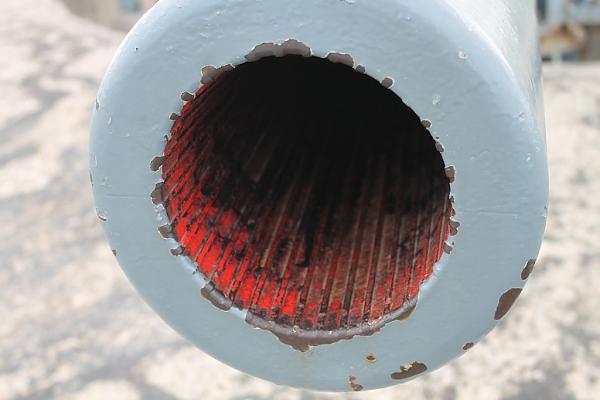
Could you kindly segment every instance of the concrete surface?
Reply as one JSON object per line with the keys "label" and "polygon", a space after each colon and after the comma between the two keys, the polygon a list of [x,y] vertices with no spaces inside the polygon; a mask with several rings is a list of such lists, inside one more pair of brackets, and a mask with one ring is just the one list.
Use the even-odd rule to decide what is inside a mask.
{"label": "concrete surface", "polygon": [[3,0],[0,9],[0,250],[0,399],[299,399],[487,399],[597,399],[600,392],[600,246],[600,71],[600,64],[552,66],[546,70],[546,97],[552,192],[549,223],[542,254],[526,290],[511,314],[490,336],[453,364],[409,384],[375,392],[343,395],[315,393],[280,387],[238,372],[210,358],[181,339],[144,304],[126,280],[106,244],[94,212],[87,167],[88,122],[98,83],[122,35],[71,16],[57,0]]}

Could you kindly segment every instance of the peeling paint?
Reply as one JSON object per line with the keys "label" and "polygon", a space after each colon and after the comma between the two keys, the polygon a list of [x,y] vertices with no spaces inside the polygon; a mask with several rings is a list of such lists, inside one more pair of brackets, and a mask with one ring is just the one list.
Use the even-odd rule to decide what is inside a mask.
{"label": "peeling paint", "polygon": [[512,288],[503,294],[500,299],[494,316],[495,320],[499,320],[503,318],[514,304],[517,299],[522,292],[522,288]]}
{"label": "peeling paint", "polygon": [[349,381],[349,383],[353,391],[361,391],[365,388],[364,387],[356,382],[357,377],[350,375],[348,379]]}
{"label": "peeling paint", "polygon": [[455,181],[456,173],[456,169],[454,166],[450,166],[445,169],[445,171],[446,175],[450,181],[451,183]]}
{"label": "peeling paint", "polygon": [[409,365],[401,366],[399,371],[391,374],[391,378],[395,380],[402,380],[414,377],[427,371],[427,366],[420,362],[416,361]]}
{"label": "peeling paint", "polygon": [[163,156],[158,156],[154,158],[153,158],[150,164],[150,167],[151,171],[155,172],[159,170],[162,166],[165,160],[165,157]]}
{"label": "peeling paint", "polygon": [[344,53],[329,53],[326,58],[331,62],[344,64],[349,66],[352,67],[354,66],[354,62],[353,58],[350,54]]}
{"label": "peeling paint", "polygon": [[383,79],[381,83],[384,87],[389,88],[393,86],[394,82],[393,78],[387,77]]}
{"label": "peeling paint", "polygon": [[194,100],[195,96],[195,95],[186,91],[181,94],[181,99],[184,101],[188,102]]}
{"label": "peeling paint", "polygon": [[150,196],[152,201],[154,205],[162,204],[164,201],[164,182],[160,182],[156,184],[156,185]]}
{"label": "peeling paint", "polygon": [[523,280],[527,280],[530,276],[534,269],[537,259],[530,259],[527,263],[523,270],[522,269],[521,278]]}

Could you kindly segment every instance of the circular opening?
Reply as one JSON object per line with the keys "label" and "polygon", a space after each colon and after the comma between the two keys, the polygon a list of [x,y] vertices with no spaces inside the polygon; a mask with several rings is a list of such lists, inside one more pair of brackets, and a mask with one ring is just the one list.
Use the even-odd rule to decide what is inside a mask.
{"label": "circular opening", "polygon": [[440,259],[450,229],[449,183],[439,151],[418,116],[384,85],[346,65],[319,58],[292,56],[268,57],[223,72],[188,99],[172,129],[172,135],[165,148],[163,167],[163,198],[174,238],[181,244],[181,254],[188,255],[211,283],[211,290],[260,319],[305,330],[338,330],[373,324],[403,309],[417,294],[421,283],[431,275],[434,264]]}

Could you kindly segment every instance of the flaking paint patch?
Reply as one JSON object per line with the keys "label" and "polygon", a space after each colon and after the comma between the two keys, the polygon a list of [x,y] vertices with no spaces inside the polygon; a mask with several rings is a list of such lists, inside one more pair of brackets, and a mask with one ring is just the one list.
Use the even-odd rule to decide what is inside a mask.
{"label": "flaking paint patch", "polygon": [[311,49],[303,43],[294,39],[288,39],[281,44],[277,44],[270,42],[262,43],[254,47],[245,57],[246,60],[250,62],[254,62],[266,57],[282,57],[286,55],[296,55],[306,57],[311,57],[312,53]]}
{"label": "flaking paint patch", "polygon": [[455,181],[456,173],[456,169],[454,166],[450,166],[445,169],[445,171],[446,175],[450,181],[451,183]]}
{"label": "flaking paint patch", "polygon": [[194,100],[195,96],[195,95],[186,91],[181,94],[181,99],[186,102],[190,102],[190,101]]}
{"label": "flaking paint patch", "polygon": [[446,254],[451,254],[451,253],[453,250],[453,246],[450,244],[446,242],[443,246],[443,249]]}
{"label": "flaking paint patch", "polygon": [[460,223],[457,221],[453,219],[450,219],[448,223],[450,228],[450,235],[453,236],[457,235],[458,233],[458,228],[460,227]]}
{"label": "flaking paint patch", "polygon": [[151,193],[151,199],[153,203],[153,204],[158,205],[163,203],[164,201],[164,182],[160,182],[158,183],[157,183],[154,189]]}
{"label": "flaking paint patch", "polygon": [[354,61],[353,57],[349,54],[345,53],[337,53],[333,52],[328,54],[326,58],[331,62],[344,64],[349,66],[352,67],[354,66]]}
{"label": "flaking paint patch", "polygon": [[150,167],[151,171],[155,172],[159,170],[162,166],[165,160],[165,157],[163,156],[158,156],[153,158],[150,164]]}
{"label": "flaking paint patch", "polygon": [[158,229],[159,232],[163,238],[174,238],[174,235],[172,226],[169,224],[161,226]]}
{"label": "flaking paint patch", "polygon": [[412,364],[400,367],[400,370],[391,374],[391,378],[395,380],[402,380],[414,377],[427,371],[427,366],[423,363],[415,361]]}
{"label": "flaking paint patch", "polygon": [[231,300],[222,295],[215,287],[213,283],[210,282],[201,289],[200,294],[205,298],[211,302],[214,306],[224,311],[230,310],[233,304]]}
{"label": "flaking paint patch", "polygon": [[537,260],[535,259],[530,259],[527,263],[523,270],[522,269],[521,278],[523,280],[527,280],[530,276],[534,269]]}
{"label": "flaking paint patch", "polygon": [[356,382],[357,378],[354,376],[350,375],[348,379],[350,385],[353,391],[361,391],[365,388],[364,387]]}
{"label": "flaking paint patch", "polygon": [[234,69],[233,65],[227,64],[217,68],[211,65],[208,65],[202,68],[201,73],[201,83],[204,84],[212,83],[216,79],[223,73],[230,71]]}
{"label": "flaking paint patch", "polygon": [[383,79],[381,83],[384,87],[389,88],[393,86],[394,82],[394,81],[391,77],[387,77]]}
{"label": "flaking paint patch", "polygon": [[272,321],[268,321],[250,312],[246,314],[246,322],[253,327],[269,331],[277,337],[281,343],[287,344],[296,350],[303,352],[309,351],[311,347],[326,344],[332,344],[344,340],[349,340],[356,336],[371,336],[379,332],[388,323],[394,321],[400,321],[408,319],[415,309],[418,301],[417,296],[411,300],[405,302],[405,306],[394,312],[386,315],[375,323],[365,324],[350,328],[331,331],[321,330],[305,330],[295,326],[291,327],[278,324]]}
{"label": "flaking paint patch", "polygon": [[494,316],[495,320],[499,320],[503,318],[508,312],[514,304],[517,299],[522,292],[522,288],[512,288],[504,293],[500,298],[496,311]]}
{"label": "flaking paint patch", "polygon": [[176,247],[178,248],[172,249],[170,251],[173,256],[180,256],[184,254],[184,248],[181,246]]}

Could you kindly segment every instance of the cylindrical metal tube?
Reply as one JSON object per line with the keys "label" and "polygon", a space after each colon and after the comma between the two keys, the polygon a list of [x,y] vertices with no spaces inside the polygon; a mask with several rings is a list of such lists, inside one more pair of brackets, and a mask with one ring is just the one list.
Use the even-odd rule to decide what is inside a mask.
{"label": "cylindrical metal tube", "polygon": [[305,0],[225,1],[162,0],[136,25],[119,50],[99,90],[92,124],[91,175],[100,219],[122,268],[146,300],[171,326],[203,350],[239,369],[280,384],[335,391],[371,389],[403,382],[438,367],[469,349],[505,315],[529,277],[540,245],[546,219],[548,187],[534,0],[338,1]]}

